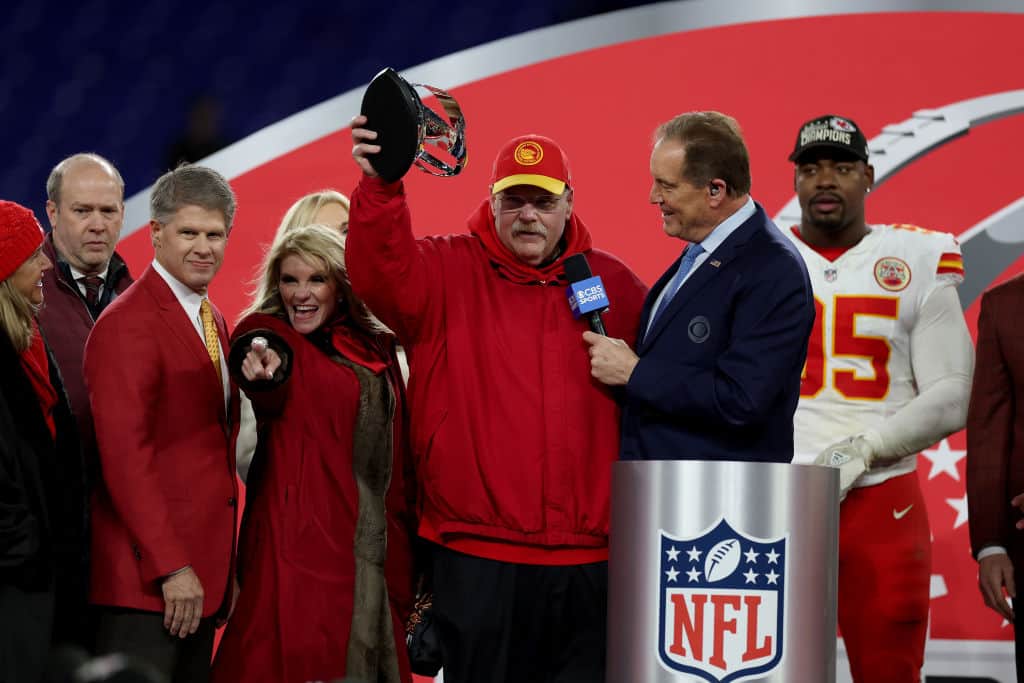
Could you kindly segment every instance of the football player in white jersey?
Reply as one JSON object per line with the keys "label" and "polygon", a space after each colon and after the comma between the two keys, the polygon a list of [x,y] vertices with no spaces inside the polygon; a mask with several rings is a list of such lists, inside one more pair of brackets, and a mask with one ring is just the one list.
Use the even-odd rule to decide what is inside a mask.
{"label": "football player in white jersey", "polygon": [[864,204],[874,180],[865,136],[849,118],[826,114],[802,125],[790,161],[795,162],[795,186],[802,212],[801,224],[785,231],[805,258],[815,295],[816,321],[811,335],[795,420],[795,463],[828,465],[840,468],[841,493],[838,618],[855,683],[915,683],[920,681],[928,619],[931,549],[927,512],[916,472],[916,453],[964,427],[973,367],[973,349],[955,287],[964,279],[960,249],[953,236],[906,225],[867,225]]}

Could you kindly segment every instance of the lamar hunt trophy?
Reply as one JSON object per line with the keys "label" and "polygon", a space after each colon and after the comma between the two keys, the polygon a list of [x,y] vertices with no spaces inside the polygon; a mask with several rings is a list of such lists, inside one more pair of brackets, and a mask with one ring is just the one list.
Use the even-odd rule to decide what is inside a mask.
{"label": "lamar hunt trophy", "polygon": [[[374,77],[364,94],[360,113],[367,117],[366,128],[377,132],[378,136],[374,143],[381,146],[381,152],[367,157],[381,178],[388,182],[394,182],[403,177],[414,163],[423,171],[438,176],[455,176],[463,169],[467,154],[465,143],[465,121],[458,103],[446,92],[429,85],[411,84],[390,68],[385,68]],[[417,87],[424,89],[436,98],[447,118],[425,105],[416,91]],[[446,161],[429,152],[427,145],[449,157],[451,161]]]}

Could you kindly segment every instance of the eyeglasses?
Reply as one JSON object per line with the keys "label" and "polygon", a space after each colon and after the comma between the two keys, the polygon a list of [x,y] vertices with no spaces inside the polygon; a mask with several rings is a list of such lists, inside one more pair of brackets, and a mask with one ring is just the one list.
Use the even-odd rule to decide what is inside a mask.
{"label": "eyeglasses", "polygon": [[512,213],[521,211],[528,204],[532,205],[536,211],[543,213],[551,213],[557,210],[561,205],[561,196],[551,195],[540,195],[531,199],[515,195],[503,194],[499,196],[500,207],[501,213]]}

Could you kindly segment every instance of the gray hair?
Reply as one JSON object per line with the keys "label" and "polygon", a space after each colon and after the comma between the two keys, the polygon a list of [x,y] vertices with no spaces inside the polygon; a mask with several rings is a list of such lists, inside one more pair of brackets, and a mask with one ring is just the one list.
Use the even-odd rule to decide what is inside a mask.
{"label": "gray hair", "polygon": [[751,186],[749,155],[738,122],[730,116],[714,111],[695,111],[681,114],[660,125],[655,132],[655,143],[665,138],[680,143],[684,148],[684,168],[680,170],[684,179],[696,187],[707,185],[712,179],[719,178],[725,182],[727,194],[734,197],[749,193]]}
{"label": "gray hair", "polygon": [[71,155],[59,162],[50,172],[46,184],[47,199],[59,206],[63,180],[65,174],[69,166],[79,162],[88,161],[95,163],[100,166],[113,177],[119,188],[123,201],[124,189],[125,185],[122,177],[117,168],[107,159],[100,155],[92,152],[84,152]]}
{"label": "gray hair", "polygon": [[185,206],[197,206],[209,211],[219,211],[223,216],[227,232],[230,233],[236,208],[236,198],[227,180],[219,173],[211,168],[190,164],[183,164],[161,176],[154,185],[150,200],[151,218],[161,224],[165,224],[172,220],[175,213]]}

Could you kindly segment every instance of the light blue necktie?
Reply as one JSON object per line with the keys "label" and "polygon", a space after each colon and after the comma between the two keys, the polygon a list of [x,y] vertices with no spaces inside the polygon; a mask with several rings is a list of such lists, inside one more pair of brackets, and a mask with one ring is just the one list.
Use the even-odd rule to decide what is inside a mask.
{"label": "light blue necktie", "polygon": [[697,243],[691,243],[684,252],[678,270],[666,287],[665,293],[657,309],[653,315],[648,329],[654,325],[657,320],[664,312],[668,307],[689,272],[692,268],[696,260],[704,251],[703,247]]}

